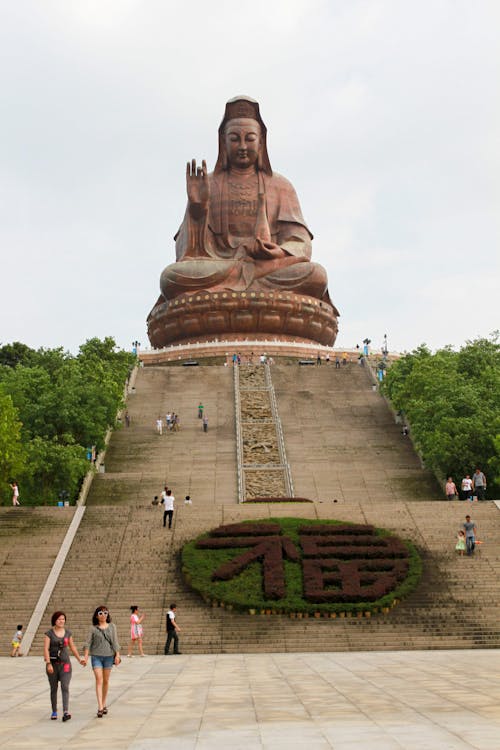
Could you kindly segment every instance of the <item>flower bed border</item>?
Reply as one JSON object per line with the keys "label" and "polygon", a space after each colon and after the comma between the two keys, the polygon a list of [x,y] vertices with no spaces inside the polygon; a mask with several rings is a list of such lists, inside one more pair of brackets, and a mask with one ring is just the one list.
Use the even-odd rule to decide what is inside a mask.
{"label": "flower bed border", "polygon": [[[271,518],[255,521],[251,520],[214,529],[187,543],[181,551],[182,571],[186,583],[203,597],[207,604],[253,615],[284,615],[298,619],[310,617],[329,618],[370,617],[375,614],[388,614],[393,607],[416,588],[422,573],[422,562],[416,547],[408,540],[403,540],[384,529],[326,519],[313,522],[308,519],[292,518]],[[299,534],[315,536],[330,533],[326,526],[340,526],[336,534],[346,533],[359,535],[359,546],[353,545],[353,552],[350,560],[356,559],[356,552],[367,552],[365,543],[367,531],[372,531],[375,549],[385,538],[388,551],[399,546],[407,550],[407,573],[403,580],[395,583],[394,589],[373,601],[364,601],[358,596],[348,601],[307,601],[303,588],[303,576],[305,572],[298,569],[291,556],[285,556],[284,566],[296,566],[285,568],[296,589],[300,583],[301,595],[287,593],[282,599],[272,599],[266,596],[262,589],[262,572],[258,570],[261,583],[259,596],[255,589],[245,588],[245,583],[234,579],[230,581],[226,579],[212,580],[212,575],[217,568],[230,568],[231,554],[242,554],[242,548],[224,544],[224,529],[250,541],[260,525],[260,532],[274,524],[278,524],[284,535],[297,541]],[[210,538],[217,538],[222,550],[207,549]],[[388,554],[386,562],[390,560],[403,562],[403,555],[397,553],[393,556]],[[281,590],[274,577],[271,589],[276,597]],[[317,557],[304,559],[320,561],[323,557],[319,553]],[[303,550],[298,544],[299,558],[303,559]],[[257,573],[257,563],[251,575],[256,577]],[[204,546],[206,557],[199,553]],[[270,537],[262,536],[262,542]],[[368,564],[371,559],[364,557]]]}
{"label": "flower bed border", "polygon": [[313,501],[309,499],[305,498],[291,497],[257,497],[245,500],[243,504],[249,504],[290,503],[312,503]]}

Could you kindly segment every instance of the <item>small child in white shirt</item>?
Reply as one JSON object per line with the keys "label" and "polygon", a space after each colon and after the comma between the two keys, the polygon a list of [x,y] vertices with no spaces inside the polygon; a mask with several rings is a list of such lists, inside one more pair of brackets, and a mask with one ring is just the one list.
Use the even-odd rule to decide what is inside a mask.
{"label": "small child in white shirt", "polygon": [[23,636],[23,625],[19,624],[15,633],[12,639],[12,648],[11,657],[22,656],[20,649],[21,643]]}

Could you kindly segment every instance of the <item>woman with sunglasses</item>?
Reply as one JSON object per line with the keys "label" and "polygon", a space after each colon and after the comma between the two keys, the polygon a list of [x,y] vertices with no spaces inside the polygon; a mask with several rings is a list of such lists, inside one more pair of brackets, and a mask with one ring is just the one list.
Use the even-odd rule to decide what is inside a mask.
{"label": "woman with sunglasses", "polygon": [[92,618],[92,625],[84,649],[84,666],[87,664],[89,653],[91,657],[91,661],[96,683],[96,692],[98,705],[97,716],[99,718],[108,713],[106,702],[108,692],[110,675],[113,664],[117,665],[121,664],[120,645],[117,638],[116,627],[111,621],[108,608],[100,605],[95,611]]}

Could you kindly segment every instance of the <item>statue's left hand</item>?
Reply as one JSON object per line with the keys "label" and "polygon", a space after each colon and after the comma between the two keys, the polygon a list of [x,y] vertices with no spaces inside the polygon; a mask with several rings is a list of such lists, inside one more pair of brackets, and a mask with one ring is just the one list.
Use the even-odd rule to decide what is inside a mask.
{"label": "statue's left hand", "polygon": [[268,259],[270,260],[284,257],[286,254],[284,250],[278,245],[269,241],[264,241],[257,236],[254,247],[249,254],[256,259]]}

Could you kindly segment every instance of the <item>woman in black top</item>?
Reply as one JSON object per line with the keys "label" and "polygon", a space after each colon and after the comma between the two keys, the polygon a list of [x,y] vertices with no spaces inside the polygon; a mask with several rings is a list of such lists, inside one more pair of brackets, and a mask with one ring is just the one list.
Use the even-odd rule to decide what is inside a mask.
{"label": "woman in black top", "polygon": [[60,681],[63,703],[63,723],[71,718],[69,711],[69,685],[72,673],[69,649],[83,666],[84,660],[80,656],[72,638],[71,631],[66,628],[66,616],[64,612],[56,611],[51,618],[52,628],[45,633],[44,646],[44,658],[46,665],[46,670],[50,686],[52,710],[51,719],[57,721],[57,693],[58,685]]}

